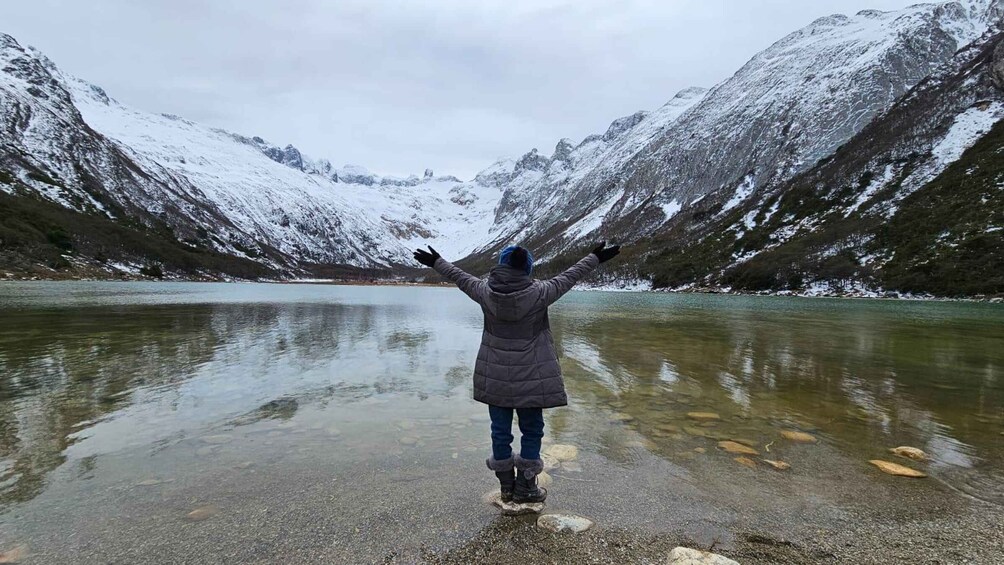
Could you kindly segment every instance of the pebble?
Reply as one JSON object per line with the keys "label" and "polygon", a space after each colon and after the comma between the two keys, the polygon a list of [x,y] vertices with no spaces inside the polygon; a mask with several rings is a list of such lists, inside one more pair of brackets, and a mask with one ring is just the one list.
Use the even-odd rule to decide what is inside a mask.
{"label": "pebble", "polygon": [[758,451],[752,448],[734,441],[718,441],[718,447],[729,453],[747,455],[759,455]]}
{"label": "pebble", "polygon": [[723,556],[709,552],[690,548],[680,547],[675,547],[669,554],[666,564],[669,565],[739,565],[739,563],[733,560]]}
{"label": "pebble", "polygon": [[734,458],[735,461],[749,468],[754,469],[756,468],[756,462],[748,457],[742,456]]}
{"label": "pebble", "polygon": [[882,471],[888,474],[899,476],[915,478],[924,478],[928,476],[921,472],[899,464],[881,460],[870,460],[869,463],[876,466]]}
{"label": "pebble", "polygon": [[220,445],[228,443],[234,438],[231,435],[221,434],[219,435],[215,435],[205,436],[201,438],[202,442],[212,445]]}
{"label": "pebble", "polygon": [[411,436],[404,436],[399,439],[400,443],[404,445],[414,445],[418,443],[418,438]]}
{"label": "pebble", "polygon": [[203,521],[217,514],[220,510],[216,507],[211,505],[201,507],[197,508],[186,515],[186,518],[191,521]]}
{"label": "pebble", "polygon": [[702,454],[706,452],[706,449],[702,447],[695,447],[693,451],[697,453],[698,453]]}
{"label": "pebble", "polygon": [[788,440],[800,443],[813,443],[817,442],[817,438],[810,434],[804,432],[789,430],[785,430],[781,432],[781,436]]}
{"label": "pebble", "polygon": [[566,444],[553,444],[545,449],[545,453],[560,461],[572,461],[578,458],[578,447]]}
{"label": "pebble", "polygon": [[918,448],[907,446],[899,446],[901,447],[892,448],[888,451],[898,456],[918,461],[924,461],[928,459],[928,456],[925,452]]}
{"label": "pebble", "polygon": [[485,494],[484,499],[494,506],[498,507],[503,515],[510,516],[529,514],[538,514],[544,510],[545,503],[526,503],[504,502],[501,499],[501,494],[498,490]]}
{"label": "pebble", "polygon": [[721,419],[719,414],[711,412],[687,412],[687,417],[694,420],[708,421],[709,420],[719,420]]}
{"label": "pebble", "polygon": [[789,470],[791,466],[786,462],[778,460],[768,460],[764,459],[763,461],[775,469],[780,471]]}
{"label": "pebble", "polygon": [[569,514],[543,514],[537,520],[537,526],[554,532],[562,532],[566,531],[574,533],[578,533],[583,532],[591,528],[595,524],[590,520],[580,516]]}

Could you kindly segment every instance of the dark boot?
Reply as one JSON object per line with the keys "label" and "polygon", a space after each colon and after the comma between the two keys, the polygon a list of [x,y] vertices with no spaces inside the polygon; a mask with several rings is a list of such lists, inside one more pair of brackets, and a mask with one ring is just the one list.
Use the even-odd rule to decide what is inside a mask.
{"label": "dark boot", "polygon": [[545,501],[547,494],[546,489],[537,486],[537,477],[543,470],[543,461],[539,459],[530,460],[524,459],[518,455],[515,456],[516,476],[512,501],[516,503],[539,503]]}
{"label": "dark boot", "polygon": [[514,458],[510,457],[507,459],[499,461],[494,459],[494,457],[489,457],[486,461],[488,468],[494,471],[499,481],[501,498],[502,502],[509,502],[513,500],[514,487],[516,479],[516,473],[514,467]]}

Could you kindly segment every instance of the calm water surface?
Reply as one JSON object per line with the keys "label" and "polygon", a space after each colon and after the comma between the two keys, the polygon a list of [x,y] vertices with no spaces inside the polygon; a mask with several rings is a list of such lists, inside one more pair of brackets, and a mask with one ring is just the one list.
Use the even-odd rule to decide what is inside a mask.
{"label": "calm water surface", "polygon": [[[203,503],[225,513],[225,480],[252,475],[256,489],[285,483],[291,468],[338,471],[379,459],[389,484],[406,475],[410,460],[430,453],[481,480],[488,439],[486,409],[471,400],[471,373],[482,326],[479,308],[453,288],[176,283],[0,283],[0,535],[40,548],[57,527],[78,528],[87,512],[102,516],[109,530],[122,525],[110,516],[128,505],[130,513],[180,517]],[[1004,308],[997,305],[627,293],[573,292],[552,309],[551,319],[571,401],[570,407],[546,412],[548,441],[579,445],[584,458],[623,466],[664,464],[681,478],[709,468],[738,488],[767,468],[749,471],[715,448],[719,439],[743,440],[762,453],[826,475],[825,465],[812,463],[813,453],[830,453],[848,462],[843,480],[882,480],[866,460],[880,458],[907,464],[932,475],[923,488],[945,488],[963,498],[1004,505]],[[887,449],[901,445],[916,446],[933,457],[925,464],[895,458]],[[819,438],[814,451],[779,439],[780,430],[801,430]],[[588,476],[573,465],[551,473],[575,481]],[[686,415],[696,411],[717,413],[721,420],[700,423]],[[52,525],[62,512],[72,516],[61,526]]]}

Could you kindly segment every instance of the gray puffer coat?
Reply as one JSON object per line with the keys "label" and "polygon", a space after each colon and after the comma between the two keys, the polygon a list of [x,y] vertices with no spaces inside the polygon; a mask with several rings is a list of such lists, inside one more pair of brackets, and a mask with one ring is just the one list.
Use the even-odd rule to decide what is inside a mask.
{"label": "gray puffer coat", "polygon": [[495,406],[517,408],[547,408],[567,405],[567,398],[549,324],[547,308],[567,292],[599,264],[597,256],[590,254],[565,271],[549,280],[533,280],[524,272],[506,265],[498,265],[491,270],[487,281],[474,277],[441,258],[436,260],[433,268],[480,305],[484,315],[484,330],[474,372],[474,400]]}

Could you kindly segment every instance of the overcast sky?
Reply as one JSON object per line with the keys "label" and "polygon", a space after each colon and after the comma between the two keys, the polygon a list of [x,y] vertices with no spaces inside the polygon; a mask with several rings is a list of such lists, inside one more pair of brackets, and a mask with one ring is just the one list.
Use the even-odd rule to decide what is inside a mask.
{"label": "overcast sky", "polygon": [[247,135],[259,135],[276,144],[293,143],[309,156],[329,158],[335,165],[360,164],[375,172],[402,176],[429,168],[467,178],[502,156],[518,156],[533,147],[548,155],[562,136],[578,141],[590,133],[602,132],[614,118],[661,105],[681,89],[693,85],[710,87],[731,75],[755,53],[819,16],[870,9],[894,10],[916,2],[908,0],[430,0],[426,1],[326,0],[33,0],[4,3],[0,30],[42,50],[65,71],[99,85],[120,102],[148,111],[171,113]]}

